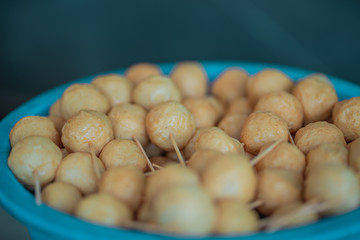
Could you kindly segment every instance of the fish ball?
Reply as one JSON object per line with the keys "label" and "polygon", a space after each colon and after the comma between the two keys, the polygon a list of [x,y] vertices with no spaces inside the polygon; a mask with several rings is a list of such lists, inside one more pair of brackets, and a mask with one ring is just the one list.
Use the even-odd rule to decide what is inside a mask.
{"label": "fish ball", "polygon": [[149,143],[145,146],[143,147],[146,154],[149,158],[156,156],[160,156],[164,151],[164,150],[158,147],[154,144],[150,142],[151,143]]}
{"label": "fish ball", "polygon": [[201,176],[203,171],[208,165],[211,161],[215,160],[223,154],[219,151],[210,149],[201,149],[203,150],[196,151],[191,157],[187,163],[187,166],[196,172]]}
{"label": "fish ball", "polygon": [[246,114],[232,113],[227,113],[219,123],[218,126],[221,129],[231,137],[237,139],[239,139],[242,128],[248,116]]}
{"label": "fish ball", "polygon": [[360,138],[358,138],[351,143],[349,151],[349,164],[356,172],[360,172]]}
{"label": "fish ball", "polygon": [[229,103],[229,105],[226,112],[228,114],[234,113],[243,114],[249,115],[253,110],[251,105],[248,99],[243,97],[240,97]]}
{"label": "fish ball", "polygon": [[60,100],[62,99],[59,99],[55,101],[51,106],[49,110],[49,116],[55,116],[62,117],[61,108],[61,102]]}
{"label": "fish ball", "polygon": [[199,128],[211,127],[215,125],[218,119],[218,112],[214,105],[206,98],[188,98],[183,101],[183,105],[192,113],[195,118],[196,123],[196,127]]}
{"label": "fish ball", "polygon": [[156,75],[162,75],[162,71],[161,70],[157,65],[149,63],[138,63],[131,66],[126,70],[125,74],[126,78],[133,82],[135,85],[140,83],[142,81],[148,77]]}

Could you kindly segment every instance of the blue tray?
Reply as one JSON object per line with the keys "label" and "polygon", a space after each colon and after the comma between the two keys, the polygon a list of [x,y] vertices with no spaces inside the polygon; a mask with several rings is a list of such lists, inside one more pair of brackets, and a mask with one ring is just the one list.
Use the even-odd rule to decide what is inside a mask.
{"label": "blue tray", "polygon": [[[75,82],[86,83],[90,82],[95,76],[91,76],[57,87],[42,94],[29,101],[16,109],[3,119],[0,124],[0,203],[9,213],[27,226],[32,239],[36,240],[49,239],[55,240],[66,239],[72,240],[79,239],[97,240],[102,239],[144,239],[148,240],[161,239],[198,239],[200,238],[174,236],[123,229],[107,227],[91,224],[69,215],[55,210],[45,205],[36,206],[33,195],[22,186],[16,179],[10,170],[7,165],[7,160],[10,149],[9,134],[14,125],[20,118],[31,115],[48,115],[49,106],[59,98],[66,87]],[[360,209],[339,216],[329,217],[311,225],[290,229],[284,230],[274,233],[259,233],[243,236],[230,236],[222,237],[214,236],[199,239],[215,239],[219,240],[224,239],[236,239],[251,240],[274,239],[280,240],[285,239],[351,239],[360,238]],[[232,66],[243,67],[249,74],[253,74],[266,67],[275,68],[284,72],[296,81],[314,72],[290,67],[268,64],[240,62],[202,62],[211,81],[226,68]],[[335,88],[340,100],[360,96],[360,86],[345,81],[336,77],[328,76]],[[169,73],[174,65],[174,63],[167,64],[159,64],[165,74]],[[124,69],[108,72],[106,73],[124,73]]]}

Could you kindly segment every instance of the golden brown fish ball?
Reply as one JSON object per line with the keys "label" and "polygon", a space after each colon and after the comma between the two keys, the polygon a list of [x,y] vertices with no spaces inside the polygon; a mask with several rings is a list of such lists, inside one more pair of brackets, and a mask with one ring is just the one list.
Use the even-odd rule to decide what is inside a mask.
{"label": "golden brown fish ball", "polygon": [[326,76],[319,74],[314,74],[309,76],[298,82],[293,90],[294,96],[299,99],[303,107],[304,113],[304,120],[305,124],[318,121],[322,121],[326,120],[331,116],[331,112],[334,105],[338,100],[337,95],[331,83]]}
{"label": "golden brown fish ball", "polygon": [[217,78],[212,86],[212,94],[221,100],[225,102],[229,103],[240,97],[245,96],[246,92],[246,86],[248,75],[242,68],[233,67],[224,70]]}
{"label": "golden brown fish ball", "polygon": [[258,188],[257,199],[261,199],[263,201],[262,205],[258,207],[259,212],[265,215],[270,215],[271,213],[282,205],[301,200],[302,186],[303,179],[301,173],[291,170],[270,168],[266,168],[259,172],[258,177]]}
{"label": "golden brown fish ball", "polygon": [[156,196],[153,203],[153,213],[155,222],[170,232],[173,232],[185,234],[200,235],[210,234],[216,221],[216,209],[211,198],[204,190],[197,186],[185,185],[174,186],[174,187],[165,189]]}
{"label": "golden brown fish ball", "polygon": [[219,201],[216,206],[217,210],[217,215],[215,227],[214,232],[220,234],[233,234],[246,233],[253,232],[259,229],[259,217],[255,210],[250,209],[247,205],[243,203],[233,199],[225,199]]}
{"label": "golden brown fish ball", "polygon": [[101,91],[91,84],[73,84],[66,89],[63,93],[61,99],[61,110],[62,116],[66,121],[71,117],[76,114],[81,110],[92,110],[104,113],[108,112],[110,108],[110,104],[106,96],[100,92]]}
{"label": "golden brown fish ball", "polygon": [[[66,121],[61,117],[59,116],[51,115],[47,117],[54,123],[55,128],[57,131],[59,135],[59,140],[60,142],[62,132],[62,128],[64,125]],[[62,146],[62,143],[61,144]]]}
{"label": "golden brown fish ball", "polygon": [[290,91],[293,86],[292,80],[286,75],[282,72],[274,69],[267,68],[257,73],[249,78],[247,82],[246,91],[248,97],[250,102],[255,105],[259,98],[264,95],[271,92],[276,91]]}
{"label": "golden brown fish ball", "polygon": [[132,220],[132,213],[128,206],[123,202],[119,200],[115,197],[109,194],[103,193],[97,193],[88,196],[80,201],[75,210],[75,215],[85,220],[100,224],[111,226],[121,226],[124,222],[126,223]]}
{"label": "golden brown fish ball", "polygon": [[262,96],[258,101],[255,106],[254,111],[269,111],[275,113],[286,121],[289,127],[289,131],[292,133],[296,132],[300,128],[302,127],[303,121],[303,109],[301,104],[299,100],[293,95],[284,91],[278,91],[276,92],[272,92]]}
{"label": "golden brown fish ball", "polygon": [[306,171],[307,173],[313,169],[320,166],[325,163],[332,162],[338,162],[343,164],[347,166],[348,160],[348,151],[344,145],[340,143],[326,143],[318,146],[309,151],[306,157],[307,163]]}
{"label": "golden brown fish ball", "polygon": [[[259,171],[265,168],[280,168],[297,171],[299,173],[303,173],[306,163],[305,159],[305,155],[295,146],[287,142],[281,142],[269,153],[260,161],[256,165],[256,169]],[[261,147],[260,154],[268,148],[270,144]]]}
{"label": "golden brown fish ball", "polygon": [[42,192],[42,201],[46,204],[54,208],[67,213],[73,213],[76,206],[81,199],[82,197],[81,192],[75,187],[73,185],[61,182],[54,182],[46,186]]}
{"label": "golden brown fish ball", "polygon": [[355,97],[348,100],[344,101],[338,106],[336,111],[333,112],[333,121],[336,126],[343,132],[346,140],[348,141],[352,141],[360,137],[360,97]]}
{"label": "golden brown fish ball", "polygon": [[177,164],[171,164],[155,172],[147,178],[147,181],[145,191],[145,197],[147,201],[152,201],[155,196],[162,191],[167,188],[171,188],[178,185],[199,185],[199,179],[196,173],[192,170],[181,165]]}
{"label": "golden brown fish ball", "polygon": [[149,143],[145,146],[143,147],[146,154],[149,158],[156,156],[160,156],[164,151],[164,150],[158,147],[154,144],[150,142],[151,143]]}
{"label": "golden brown fish ball", "polygon": [[217,112],[218,119],[220,119],[224,116],[226,108],[226,104],[221,101],[218,99],[212,96],[206,96],[206,99],[213,105]]}
{"label": "golden brown fish ball", "polygon": [[170,78],[163,76],[153,76],[148,78],[147,78],[136,86],[133,91],[133,101],[137,104],[143,107],[147,110],[152,108],[161,103],[169,101],[175,101],[180,102],[182,98],[180,92]]}
{"label": "golden brown fish ball", "polygon": [[62,99],[59,99],[55,101],[51,106],[49,110],[49,116],[57,116],[62,117],[61,108],[61,102],[60,100]]}
{"label": "golden brown fish ball", "polygon": [[40,136],[29,136],[16,143],[12,149],[9,155],[8,160],[8,165],[11,170],[20,182],[24,184],[28,189],[33,189],[35,184],[35,176],[34,171],[37,171],[38,178],[41,186],[43,186],[50,182],[54,179],[56,170],[62,159],[62,154],[60,148],[56,145],[48,138]]}
{"label": "golden brown fish ball", "polygon": [[114,134],[116,139],[125,139],[132,140],[134,136],[138,139],[142,146],[145,146],[148,142],[148,138],[145,127],[145,118],[147,113],[145,109],[138,105],[132,104],[119,104],[111,109],[108,115],[111,121],[114,130]]}
{"label": "golden brown fish ball", "polygon": [[129,103],[131,100],[131,96],[133,87],[133,83],[127,79],[120,75],[116,74],[107,74],[109,75],[105,75],[99,76],[93,79],[92,84],[96,87],[107,97],[109,101],[111,106],[114,106],[121,103]]}
{"label": "golden brown fish ball", "polygon": [[137,209],[140,203],[145,183],[145,177],[142,170],[135,166],[128,165],[128,166],[115,167],[105,171],[101,178],[99,182],[99,192],[103,192],[108,193],[116,197],[121,200],[125,203],[134,211]]}
{"label": "golden brown fish ball", "polygon": [[143,201],[140,206],[136,213],[136,219],[137,221],[150,223],[153,220],[152,207],[149,201]]}
{"label": "golden brown fish ball", "polygon": [[203,185],[206,190],[213,198],[218,199],[234,198],[244,203],[251,201],[255,196],[257,184],[257,178],[254,170],[249,160],[246,156],[239,154],[225,154],[215,159],[217,160],[210,161],[209,165],[203,170],[202,179]]}
{"label": "golden brown fish ball", "polygon": [[[56,181],[64,182],[72,185],[79,189],[82,193],[86,195],[97,191],[97,179],[95,171],[98,169],[101,175],[104,171],[104,166],[100,159],[96,157],[93,161],[91,153],[80,152],[72,153],[66,156],[61,162],[57,170],[56,175]],[[94,167],[94,161],[96,164]]]}
{"label": "golden brown fish ball", "polygon": [[196,172],[201,176],[203,171],[208,165],[211,161],[215,160],[223,154],[219,151],[210,149],[204,149],[202,150],[196,151],[191,157],[187,163],[187,166]]}
{"label": "golden brown fish ball", "polygon": [[98,155],[106,143],[112,140],[114,136],[112,125],[110,119],[103,113],[94,111],[86,110],[81,110],[81,111],[69,119],[64,125],[62,131],[62,135],[61,139],[63,144],[69,152],[91,152],[92,147],[96,155]]}
{"label": "golden brown fish ball", "polygon": [[181,104],[177,102],[167,102],[160,104],[149,111],[146,117],[146,129],[149,137],[152,142],[159,147],[167,151],[175,149],[170,139],[170,135],[171,133],[176,143],[181,150],[184,147],[193,135],[196,129],[196,125],[195,118],[187,108]]}
{"label": "golden brown fish ball", "polygon": [[312,149],[322,144],[327,143],[340,143],[345,146],[345,142],[343,133],[333,124],[323,121],[318,121],[320,122],[311,123],[300,129],[297,132],[294,139],[297,147],[305,154],[306,154]]}
{"label": "golden brown fish ball", "polygon": [[246,98],[240,97],[242,98],[238,98],[231,102],[230,102],[226,112],[228,114],[233,113],[244,114],[249,115],[253,110],[251,105],[248,99]]}
{"label": "golden brown fish ball", "polygon": [[202,97],[206,95],[208,82],[208,78],[206,72],[201,64],[196,62],[181,62],[175,66],[171,73],[170,77],[173,81],[182,94],[183,98],[191,98]]}
{"label": "golden brown fish ball", "polygon": [[286,141],[288,141],[288,126],[285,120],[280,117],[275,113],[269,112],[258,111],[251,114],[249,116],[245,121],[240,136],[240,140],[244,145],[246,151],[252,154],[257,154],[264,145],[271,143],[279,139]]}
{"label": "golden brown fish ball", "polygon": [[217,126],[221,129],[231,137],[237,139],[241,138],[240,137],[240,134],[244,123],[248,116],[246,114],[232,113],[227,113],[222,119]]}
{"label": "golden brown fish ball", "polygon": [[11,131],[9,136],[11,145],[12,147],[18,142],[28,136],[36,135],[46,137],[53,141],[56,145],[61,146],[60,139],[60,135],[56,129],[54,124],[49,118],[40,116],[26,116],[28,117],[21,118],[14,126]]}
{"label": "golden brown fish ball", "polygon": [[358,138],[351,143],[349,151],[349,164],[356,172],[360,172],[360,138]]}
{"label": "golden brown fish ball", "polygon": [[106,169],[114,167],[121,166],[133,165],[138,167],[144,171],[147,166],[147,161],[141,150],[137,144],[132,140],[125,140],[115,139],[106,144],[103,149],[99,157],[104,162]]}
{"label": "golden brown fish ball", "polygon": [[138,63],[131,66],[126,70],[125,74],[126,78],[133,82],[135,85],[139,83],[148,77],[156,75],[162,75],[162,71],[161,70],[157,65],[149,63]]}
{"label": "golden brown fish ball", "polygon": [[209,102],[207,98],[188,98],[183,101],[183,105],[192,113],[195,118],[196,123],[196,127],[199,128],[211,127],[215,125],[218,119],[218,112],[217,110],[210,101]]}
{"label": "golden brown fish ball", "polygon": [[321,167],[313,169],[309,173],[305,183],[305,193],[304,195],[306,200],[310,200],[314,198],[317,198],[328,203],[333,206],[329,209],[323,212],[322,215],[332,215],[344,213],[354,209],[358,207],[360,202],[360,190],[359,181],[355,173],[349,168],[340,163],[332,162],[321,165]]}

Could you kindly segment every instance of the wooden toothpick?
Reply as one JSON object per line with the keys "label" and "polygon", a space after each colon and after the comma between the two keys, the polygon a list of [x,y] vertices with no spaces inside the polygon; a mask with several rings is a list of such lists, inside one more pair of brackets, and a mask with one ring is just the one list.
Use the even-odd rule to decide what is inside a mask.
{"label": "wooden toothpick", "polygon": [[178,147],[172,133],[170,133],[170,138],[174,147],[176,153],[178,158],[181,165],[185,167],[186,165],[184,160]]}
{"label": "wooden toothpick", "polygon": [[151,171],[154,172],[155,170],[152,163],[151,162],[148,157],[140,142],[136,136],[134,134],[133,139],[136,143],[140,149],[144,156]]}
{"label": "wooden toothpick", "polygon": [[251,160],[251,164],[252,166],[256,165],[259,161],[272,151],[277,145],[283,141],[282,139],[278,139],[277,141],[272,144],[267,148]]}

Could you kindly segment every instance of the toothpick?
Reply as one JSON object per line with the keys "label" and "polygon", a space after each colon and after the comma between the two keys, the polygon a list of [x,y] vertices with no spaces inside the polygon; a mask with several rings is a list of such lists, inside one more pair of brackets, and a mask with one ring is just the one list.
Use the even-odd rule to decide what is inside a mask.
{"label": "toothpick", "polygon": [[153,166],[159,169],[165,168],[155,163],[152,163]]}
{"label": "toothpick", "polygon": [[151,171],[154,172],[155,170],[145,151],[142,146],[137,137],[134,134],[133,139],[136,143],[140,149],[144,156]]}
{"label": "toothpick", "polygon": [[264,203],[264,201],[260,199],[253,201],[249,203],[248,204],[247,206],[251,209],[252,209],[256,208],[260,206]]}
{"label": "toothpick", "polygon": [[294,139],[293,138],[289,130],[288,132],[288,136],[291,144],[294,145],[295,145]]}
{"label": "toothpick", "polygon": [[93,144],[89,143],[88,145],[90,149],[90,151],[92,162],[93,167],[95,175],[96,178],[99,179],[101,178],[101,174],[97,163],[96,160],[97,156],[96,158],[95,150]]}
{"label": "toothpick", "polygon": [[33,173],[35,189],[34,188],[35,192],[35,201],[38,206],[42,204],[41,189],[41,187],[39,179],[38,171],[36,170],[34,170]]}
{"label": "toothpick", "polygon": [[179,149],[173,136],[171,132],[170,134],[170,138],[174,147],[176,153],[178,157],[180,164],[185,167],[186,165],[184,160]]}
{"label": "toothpick", "polygon": [[251,164],[252,166],[256,165],[259,161],[272,151],[277,145],[283,141],[282,139],[278,139],[277,141],[272,144],[267,148],[251,160]]}

